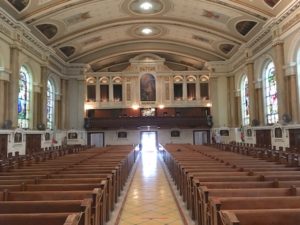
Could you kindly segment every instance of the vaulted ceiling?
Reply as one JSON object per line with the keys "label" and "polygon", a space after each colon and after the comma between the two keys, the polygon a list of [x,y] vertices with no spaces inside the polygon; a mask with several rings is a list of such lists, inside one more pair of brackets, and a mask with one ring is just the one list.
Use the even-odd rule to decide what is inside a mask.
{"label": "vaulted ceiling", "polygon": [[213,61],[224,61],[230,59],[240,48],[254,37],[263,27],[267,23],[282,12],[293,0],[287,0],[1,0],[0,5],[16,19],[25,23],[38,38],[47,45],[52,47],[57,53],[62,58],[67,62],[85,63],[90,64],[93,71],[101,71],[105,69],[116,70],[126,67],[129,60],[138,54],[149,52],[157,54],[166,59],[167,63],[174,66],[184,66],[194,69],[201,70],[206,62]]}

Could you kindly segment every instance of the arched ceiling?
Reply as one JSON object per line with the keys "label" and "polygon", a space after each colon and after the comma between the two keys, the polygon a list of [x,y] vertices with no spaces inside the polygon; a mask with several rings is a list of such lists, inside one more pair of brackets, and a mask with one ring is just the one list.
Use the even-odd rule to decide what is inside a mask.
{"label": "arched ceiling", "polygon": [[231,58],[237,51],[260,31],[266,23],[281,13],[292,1],[288,0],[1,0],[0,5],[16,19],[23,22],[31,29],[32,33],[47,45],[52,47],[57,53],[62,58],[67,62],[85,63],[90,64],[93,71],[112,70],[117,70],[126,66],[131,58],[139,54],[148,52],[157,54],[166,59],[167,63],[175,68],[185,68],[202,69],[205,63],[211,61],[223,61]]}

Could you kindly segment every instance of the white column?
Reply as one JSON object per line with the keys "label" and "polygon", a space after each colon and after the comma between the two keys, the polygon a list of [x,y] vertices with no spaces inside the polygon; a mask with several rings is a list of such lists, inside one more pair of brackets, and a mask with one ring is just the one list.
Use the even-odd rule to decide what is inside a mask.
{"label": "white column", "polygon": [[7,108],[9,108],[7,99],[8,97],[7,91],[7,87],[9,83],[9,78],[10,74],[4,68],[0,68],[0,124],[4,124],[3,123],[7,118]]}
{"label": "white column", "polygon": [[286,94],[287,96],[286,101],[290,104],[288,104],[290,108],[289,110],[292,118],[293,123],[298,123],[299,119],[300,118],[298,114],[299,112],[299,99],[298,92],[296,92],[300,90],[298,89],[297,72],[297,64],[294,62],[287,65],[284,67],[286,71],[285,70],[285,75],[288,79],[289,82],[287,82],[287,89],[286,87],[287,92]]}
{"label": "white column", "polygon": [[283,70],[284,64],[284,55],[283,42],[279,41],[277,41],[273,44],[273,48],[275,53],[275,70],[277,86],[278,106],[279,121],[280,120],[281,120],[282,115],[287,112],[286,111],[285,93],[284,76],[284,68]]}
{"label": "white column", "polygon": [[200,77],[198,76],[196,76],[196,85],[195,83],[196,87],[196,100],[198,101],[202,100],[200,98]]}
{"label": "white column", "polygon": [[169,88],[170,92],[170,103],[173,104],[174,102],[174,77],[172,76],[168,77],[170,78],[169,81],[169,87],[170,89]]}
{"label": "white column", "polygon": [[250,119],[250,124],[253,119],[255,119],[255,108],[256,110],[255,103],[255,92],[254,75],[254,63],[250,61],[246,63],[247,69],[247,74],[248,82],[249,100],[249,105],[250,113],[249,111]]}
{"label": "white column", "polygon": [[49,76],[49,72],[50,72],[48,67],[46,66],[42,66],[41,69],[42,76],[41,77],[41,102],[38,104],[42,106],[40,111],[41,115],[40,117],[42,121],[39,122],[43,122],[41,123],[45,124],[47,123],[47,87]]}
{"label": "white column", "polygon": [[19,54],[20,50],[18,46],[11,46],[10,49],[10,67],[11,73],[9,87],[9,99],[8,116],[9,118],[12,122],[12,127],[17,127],[18,125],[18,99],[19,85],[18,87],[19,81],[20,66],[19,59]]}
{"label": "white column", "polygon": [[211,92],[210,94],[211,98],[212,105],[211,110],[211,114],[213,118],[214,127],[218,127],[219,125],[219,116],[218,95],[218,79],[215,77],[211,77],[209,81],[209,84]]}
{"label": "white column", "polygon": [[96,85],[95,83],[96,87],[96,102],[100,102],[100,86],[99,77],[96,77]]}
{"label": "white column", "polygon": [[113,89],[113,82],[112,77],[109,77],[109,97],[108,101],[112,103],[113,101],[114,103]]}
{"label": "white column", "polygon": [[184,76],[183,83],[183,100],[186,101],[187,101],[187,83],[186,76]]}

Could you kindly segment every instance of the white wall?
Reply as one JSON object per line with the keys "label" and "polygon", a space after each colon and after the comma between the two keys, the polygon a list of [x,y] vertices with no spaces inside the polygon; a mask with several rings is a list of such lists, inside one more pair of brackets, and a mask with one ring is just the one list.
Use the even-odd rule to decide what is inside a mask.
{"label": "white wall", "polygon": [[74,79],[70,79],[69,81],[68,79],[68,86],[67,101],[68,107],[67,105],[68,111],[67,115],[68,127],[70,129],[82,129],[84,124],[84,83],[85,82]]}
{"label": "white wall", "polygon": [[[218,78],[218,114],[219,122],[218,126],[228,126],[228,108],[229,104],[228,93],[227,81],[227,77],[223,76]],[[211,91],[215,91],[217,90],[213,90]]]}
{"label": "white wall", "polygon": [[[106,145],[136,145],[140,143],[141,133],[143,131],[148,131],[148,130],[115,130],[111,131],[98,131],[100,132],[104,132],[105,144]],[[149,131],[156,131],[158,136],[158,143],[163,144],[171,143],[184,144],[188,143],[193,144],[193,130],[191,129],[154,129]],[[173,130],[179,130],[180,132],[180,137],[171,137],[171,131]],[[127,138],[118,138],[118,132],[121,132],[119,131],[123,131],[127,132]]]}

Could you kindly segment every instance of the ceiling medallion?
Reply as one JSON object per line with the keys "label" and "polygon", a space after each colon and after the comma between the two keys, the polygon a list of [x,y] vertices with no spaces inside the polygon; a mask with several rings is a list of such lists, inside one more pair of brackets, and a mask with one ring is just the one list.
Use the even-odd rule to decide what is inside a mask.
{"label": "ceiling medallion", "polygon": [[121,8],[125,11],[130,14],[137,15],[149,16],[154,15],[162,14],[168,11],[171,7],[171,5],[170,0],[125,0],[122,5]]}
{"label": "ceiling medallion", "polygon": [[144,24],[140,25],[134,26],[129,30],[129,32],[132,36],[139,37],[145,37],[143,38],[152,37],[156,37],[160,36],[165,33],[165,28],[164,30],[161,26],[150,24]]}

